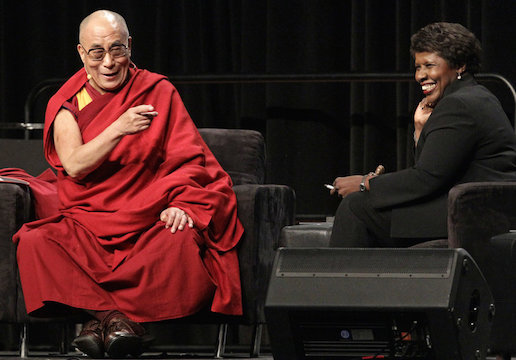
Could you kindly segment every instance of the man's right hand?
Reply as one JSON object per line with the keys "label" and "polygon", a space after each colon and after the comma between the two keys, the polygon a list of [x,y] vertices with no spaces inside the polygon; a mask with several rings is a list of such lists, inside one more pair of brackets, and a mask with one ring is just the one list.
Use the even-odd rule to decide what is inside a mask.
{"label": "man's right hand", "polygon": [[158,115],[158,111],[154,111],[154,107],[151,105],[139,105],[129,109],[120,116],[116,121],[116,128],[123,136],[137,133],[145,130],[149,128],[151,124],[152,118]]}

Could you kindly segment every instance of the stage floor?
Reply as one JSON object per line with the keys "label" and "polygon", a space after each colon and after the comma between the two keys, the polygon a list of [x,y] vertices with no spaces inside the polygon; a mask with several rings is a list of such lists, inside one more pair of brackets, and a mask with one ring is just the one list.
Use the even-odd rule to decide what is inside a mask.
{"label": "stage floor", "polygon": [[[91,359],[79,353],[60,354],[54,353],[45,353],[41,352],[29,354],[29,358],[21,358],[18,353],[8,352],[0,352],[0,359],[11,360],[47,360],[51,359],[62,360],[82,360]],[[212,360],[214,359],[213,355],[207,354],[193,354],[161,353],[149,353],[151,352],[142,354],[138,359],[147,360],[156,360],[183,359],[187,360],[191,359],[202,360]],[[250,360],[249,354],[245,354],[228,354],[224,355],[224,359],[233,360]],[[268,360],[273,360],[272,354],[264,354],[257,358],[253,359]],[[108,359],[107,357],[102,360]],[[130,359],[129,357],[124,360]]]}
{"label": "stage floor", "polygon": [[[62,354],[57,352],[41,351],[32,351],[27,358],[20,357],[18,352],[14,352],[0,351],[0,360],[49,360],[53,359],[58,360],[86,360],[91,359],[79,352],[71,352],[66,354]],[[175,359],[180,360],[188,360],[192,359],[201,360],[211,360],[215,359],[212,353],[207,352],[183,353],[168,351],[150,351],[143,354],[138,358],[127,358],[123,360],[139,359],[144,360],[171,360]],[[274,360],[272,355],[269,349],[267,349],[257,358],[251,358],[248,352],[231,352],[225,353],[223,359],[232,360],[249,360],[253,359],[266,360]],[[488,356],[485,360],[496,360],[495,356]],[[99,360],[110,360],[107,357]],[[512,357],[511,360],[516,360],[516,357]]]}
{"label": "stage floor", "polygon": [[[20,358],[17,353],[0,352],[0,359],[11,360],[48,360],[52,359],[61,360],[82,360],[91,359],[79,353],[60,354],[52,353],[36,353],[30,354],[28,358]],[[145,353],[137,359],[148,360],[156,360],[183,359],[187,360],[191,359],[202,360],[213,360],[214,356],[207,354],[191,354]],[[248,360],[252,359],[267,360],[273,360],[272,354],[267,354],[260,355],[259,358],[250,358],[248,354],[228,354],[224,355],[224,359],[233,360]],[[487,360],[495,360],[495,357],[487,357]],[[514,356],[511,360],[516,360]],[[129,360],[132,358],[127,358],[124,360]],[[104,360],[109,358],[105,358]]]}
{"label": "stage floor", "polygon": [[[34,352],[30,354],[28,358],[21,358],[17,352],[4,352],[0,351],[0,359],[11,360],[48,360],[52,359],[59,360],[84,360],[91,359],[79,353],[72,353],[64,354],[44,352]],[[163,360],[176,359],[180,360],[183,359],[187,360],[191,359],[202,360],[214,360],[213,354],[166,353],[160,352],[148,352],[150,353],[145,353],[137,359],[148,360]],[[252,359],[267,360],[273,360],[272,354],[268,353],[264,353],[257,358],[250,358],[249,354],[241,353],[230,353],[224,355],[224,359],[231,360],[248,360]],[[495,360],[495,357],[487,357],[487,360]],[[516,360],[516,357],[512,357],[511,360]],[[124,360],[131,360],[131,358],[127,358]],[[106,360],[110,358],[105,358],[101,360]]]}

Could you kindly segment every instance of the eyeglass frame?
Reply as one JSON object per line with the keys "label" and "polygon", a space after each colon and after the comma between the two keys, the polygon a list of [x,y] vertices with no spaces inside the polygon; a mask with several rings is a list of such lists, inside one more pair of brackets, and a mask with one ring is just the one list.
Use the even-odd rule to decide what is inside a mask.
{"label": "eyeglass frame", "polygon": [[[93,61],[102,61],[105,57],[106,53],[109,53],[112,58],[118,58],[122,57],[127,56],[129,48],[127,45],[123,44],[115,44],[111,45],[109,49],[107,50],[102,47],[94,47],[88,50],[80,43],[79,44],[85,51],[88,58]],[[111,50],[116,47],[123,47],[124,49],[124,54],[119,56],[114,56],[111,54]],[[95,59],[90,56],[90,52],[95,50],[102,50],[103,54],[101,58],[97,59]]]}

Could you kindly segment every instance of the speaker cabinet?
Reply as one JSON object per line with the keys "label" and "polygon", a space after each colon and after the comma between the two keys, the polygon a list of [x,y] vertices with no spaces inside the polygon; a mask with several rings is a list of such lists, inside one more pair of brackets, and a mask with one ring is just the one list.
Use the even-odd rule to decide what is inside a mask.
{"label": "speaker cabinet", "polygon": [[433,249],[397,248],[379,249],[312,248],[280,248],[276,255],[265,304],[265,311],[274,360],[311,359],[395,359],[468,360],[485,359],[494,311],[493,297],[483,276],[474,261],[464,249]]}

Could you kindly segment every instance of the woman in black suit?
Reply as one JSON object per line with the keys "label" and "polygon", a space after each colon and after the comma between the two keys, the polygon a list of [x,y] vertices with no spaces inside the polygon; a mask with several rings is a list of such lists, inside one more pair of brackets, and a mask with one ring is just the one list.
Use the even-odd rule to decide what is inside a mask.
{"label": "woman in black suit", "polygon": [[424,97],[414,114],[415,165],[404,170],[380,175],[374,173],[335,178],[333,193],[337,192],[343,199],[336,213],[330,245],[348,247],[408,246],[431,239],[447,238],[447,193],[454,185],[466,182],[516,180],[516,137],[508,119],[497,98],[484,87],[477,84],[473,76],[479,69],[481,50],[480,43],[471,32],[459,24],[447,23],[435,23],[426,26],[411,37],[411,53],[415,60],[415,79],[421,86]]}

